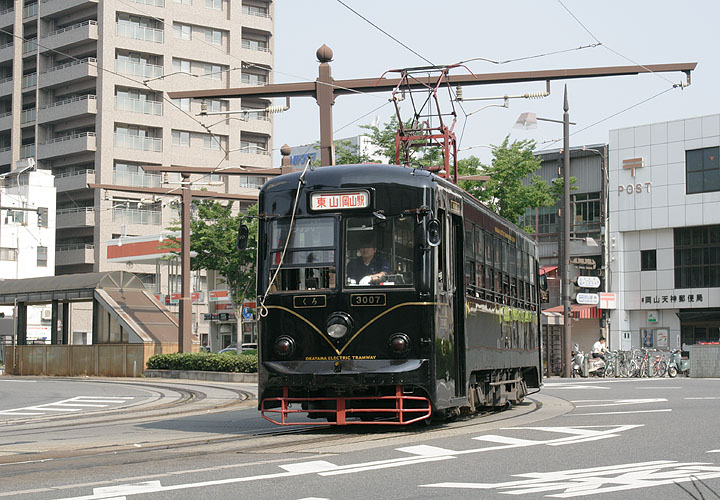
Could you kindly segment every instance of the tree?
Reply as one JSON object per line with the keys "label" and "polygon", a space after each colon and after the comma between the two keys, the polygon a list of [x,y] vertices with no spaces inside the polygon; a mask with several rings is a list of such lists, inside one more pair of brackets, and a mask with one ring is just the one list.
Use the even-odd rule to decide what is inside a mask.
{"label": "tree", "polygon": [[[395,162],[396,153],[395,142],[395,136],[398,129],[398,118],[394,115],[381,128],[375,125],[363,125],[360,127],[370,131],[371,143],[379,149],[380,154],[387,158],[391,163]],[[442,162],[441,148],[432,146],[428,147],[424,141],[418,140],[413,143],[411,155],[411,166],[425,167],[438,165]],[[405,124],[405,128],[411,128],[412,124],[412,119]]]}
{"label": "tree", "polygon": [[[244,300],[256,298],[256,280],[257,218],[251,216],[257,215],[257,205],[250,206],[246,214],[239,213],[233,216],[231,202],[224,204],[211,200],[194,200],[193,205],[198,211],[191,221],[190,251],[196,254],[190,261],[191,270],[214,270],[225,278],[234,303],[240,307]],[[239,226],[244,223],[249,227],[249,237],[247,249],[240,251],[235,247]],[[174,253],[179,253],[180,243],[178,239],[173,239],[167,246],[174,249]],[[179,230],[179,226],[168,228],[171,230]]]}
{"label": "tree", "polygon": [[[460,185],[477,198],[486,203],[487,207],[516,224],[527,209],[554,205],[557,201],[554,191],[540,176],[533,174],[541,167],[541,160],[533,154],[536,142],[526,140],[509,142],[508,135],[501,145],[493,148],[493,159],[490,166],[483,165],[475,158],[461,160],[459,168],[462,175],[481,173],[490,177],[483,185],[477,181],[461,181]],[[524,183],[527,178],[529,182]]]}

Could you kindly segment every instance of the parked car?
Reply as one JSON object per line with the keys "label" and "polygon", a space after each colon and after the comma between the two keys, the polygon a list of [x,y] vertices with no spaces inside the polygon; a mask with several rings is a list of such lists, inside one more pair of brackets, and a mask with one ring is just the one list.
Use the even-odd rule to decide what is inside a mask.
{"label": "parked car", "polygon": [[[243,352],[251,350],[257,350],[257,343],[244,343],[241,345],[241,349]],[[235,353],[237,352],[237,348],[236,344],[230,344],[229,346],[217,352],[220,353],[225,353],[230,352]]]}

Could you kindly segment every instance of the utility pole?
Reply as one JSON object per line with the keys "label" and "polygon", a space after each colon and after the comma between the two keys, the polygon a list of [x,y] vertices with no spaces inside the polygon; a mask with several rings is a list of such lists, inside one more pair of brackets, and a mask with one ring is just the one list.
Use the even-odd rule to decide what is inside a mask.
{"label": "utility pole", "polygon": [[[323,166],[334,165],[332,126],[332,108],[336,96],[359,93],[391,92],[402,83],[404,88],[425,89],[436,84],[437,77],[414,76],[411,82],[403,82],[403,78],[371,78],[340,80],[333,79],[329,63],[332,61],[333,51],[324,44],[315,54],[319,62],[319,71],[317,80],[310,82],[287,83],[226,89],[215,89],[169,92],[168,98],[192,98],[197,99],[253,97],[257,98],[292,97],[314,97],[319,105],[321,162]],[[538,81],[565,80],[581,78],[633,75],[644,73],[679,72],[685,73],[689,82],[690,72],[695,69],[697,63],[677,63],[667,64],[585,68],[482,74],[447,75],[447,83],[454,86],[486,85]]]}
{"label": "utility pole", "polygon": [[564,195],[563,214],[563,251],[562,286],[564,326],[563,330],[564,370],[564,377],[568,378],[572,377],[572,351],[571,347],[572,337],[571,329],[570,278],[570,240],[571,236],[570,189],[570,130],[569,109],[567,93],[567,84],[564,89],[563,120],[563,151],[564,155],[563,166],[563,191]]}

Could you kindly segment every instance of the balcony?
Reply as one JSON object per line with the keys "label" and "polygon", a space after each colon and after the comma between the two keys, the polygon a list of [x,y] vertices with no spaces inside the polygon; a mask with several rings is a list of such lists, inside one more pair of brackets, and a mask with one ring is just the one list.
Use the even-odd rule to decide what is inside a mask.
{"label": "balcony", "polygon": [[22,13],[23,21],[26,21],[32,18],[37,17],[38,13],[38,2],[24,6]]}
{"label": "balcony", "polygon": [[163,146],[162,138],[145,137],[114,133],[114,146],[120,148],[125,148],[144,151],[162,152]]}
{"label": "balcony", "polygon": [[87,58],[79,61],[74,61],[51,68],[45,71],[41,72],[41,87],[45,88],[57,86],[76,81],[89,78],[97,78],[97,58]]}
{"label": "balcony", "polygon": [[95,264],[94,245],[88,244],[77,244],[75,245],[60,245],[56,246],[55,261],[55,265],[59,266],[85,264]]}
{"label": "balcony", "polygon": [[115,96],[115,109],[118,111],[127,111],[135,113],[146,114],[161,116],[163,115],[163,103],[159,101],[152,101],[127,98],[128,97]]}
{"label": "balcony", "polygon": [[21,125],[25,125],[30,124],[35,122],[37,113],[36,108],[31,108],[22,111],[20,117],[20,121]]}
{"label": "balcony", "polygon": [[4,148],[0,148],[0,165],[7,165],[11,163],[12,159],[12,148],[10,147],[2,147]]}
{"label": "balcony", "polygon": [[156,78],[163,75],[163,67],[159,65],[155,65],[127,60],[115,60],[115,71],[119,73],[146,78]]}
{"label": "balcony", "polygon": [[8,130],[12,128],[13,120],[12,111],[8,111],[0,114],[0,131]]}
{"label": "balcony", "polygon": [[79,7],[86,7],[90,4],[98,5],[98,0],[41,0],[41,12],[43,16],[50,16],[57,17],[58,13],[64,15],[68,14]]}
{"label": "balcony", "polygon": [[45,124],[56,122],[69,120],[81,116],[90,114],[97,115],[97,101],[95,95],[86,95],[71,98],[40,107],[38,123]]}
{"label": "balcony", "polygon": [[14,44],[12,41],[0,46],[0,62],[3,62],[12,60],[14,56]]}
{"label": "balcony", "polygon": [[0,11],[0,27],[4,28],[5,27],[12,26],[14,23],[15,12],[14,7],[10,7],[10,8]]}
{"label": "balcony", "polygon": [[160,175],[154,174],[146,174],[123,172],[114,172],[113,179],[113,184],[134,187],[161,187],[162,183],[162,179]]}
{"label": "balcony", "polygon": [[74,207],[70,208],[60,209],[56,211],[56,225],[57,229],[65,228],[95,226],[95,212],[93,207]]}
{"label": "balcony", "polygon": [[146,27],[141,26],[129,23],[116,23],[116,35],[137,40],[148,41],[158,43],[164,43],[164,31],[161,29]]}
{"label": "balcony", "polygon": [[32,144],[28,144],[20,146],[20,159],[30,158],[35,156],[36,150],[36,146],[33,142]]}
{"label": "balcony", "polygon": [[38,150],[38,159],[43,160],[58,157],[96,151],[96,137],[94,132],[83,132],[85,133],[74,134],[56,138],[52,140],[40,144]]}
{"label": "balcony", "polygon": [[0,96],[6,96],[12,94],[14,88],[13,77],[8,77],[0,80]]}
{"label": "balcony", "polygon": [[159,211],[143,210],[124,208],[113,208],[112,213],[112,219],[114,223],[121,224],[157,225],[162,224],[162,213]]}
{"label": "balcony", "polygon": [[21,82],[21,88],[23,91],[32,89],[37,86],[37,73],[32,73],[23,76]]}
{"label": "balcony", "polygon": [[242,16],[241,23],[243,27],[256,29],[265,31],[272,32],[273,28],[273,23],[272,18],[269,13],[269,10],[254,6],[242,5]]}
{"label": "balcony", "polygon": [[98,41],[98,23],[92,19],[84,22],[72,25],[52,32],[42,36],[42,50],[44,51],[61,49],[62,48],[66,49],[75,46],[85,44],[87,40]]}
{"label": "balcony", "polygon": [[22,45],[22,56],[28,56],[32,54],[37,52],[38,47],[37,38],[24,41]]}
{"label": "balcony", "polygon": [[131,1],[140,4],[155,6],[160,7],[164,7],[165,5],[165,0],[129,0]]}
{"label": "balcony", "polygon": [[57,192],[73,191],[87,188],[87,184],[95,182],[95,170],[82,170],[80,171],[74,171],[60,174],[55,176],[55,185]]}

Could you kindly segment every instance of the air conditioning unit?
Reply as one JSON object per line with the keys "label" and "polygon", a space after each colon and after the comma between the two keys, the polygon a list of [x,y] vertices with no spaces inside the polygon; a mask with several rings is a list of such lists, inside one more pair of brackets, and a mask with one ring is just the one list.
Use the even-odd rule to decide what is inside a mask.
{"label": "air conditioning unit", "polygon": [[44,320],[50,321],[52,318],[52,309],[43,309],[41,313],[41,319]]}

